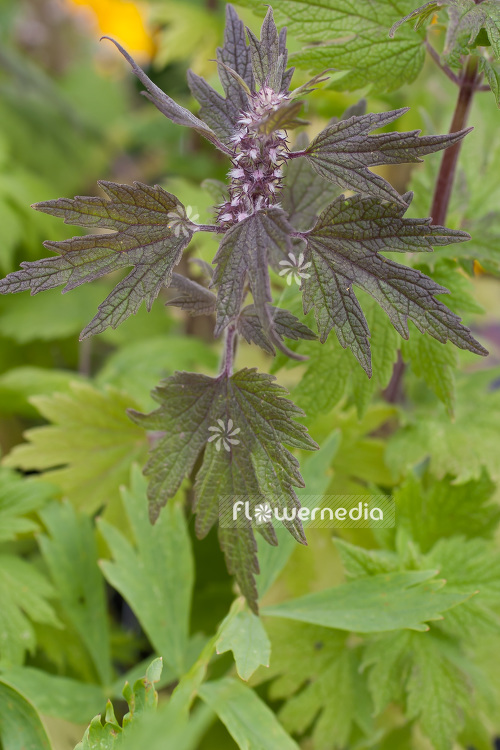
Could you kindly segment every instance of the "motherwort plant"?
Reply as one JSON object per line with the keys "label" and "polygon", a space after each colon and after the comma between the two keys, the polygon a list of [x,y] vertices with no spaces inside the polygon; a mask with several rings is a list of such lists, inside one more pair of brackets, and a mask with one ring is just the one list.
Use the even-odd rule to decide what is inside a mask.
{"label": "motherwort plant", "polygon": [[[291,312],[273,305],[269,270],[283,274],[288,269],[300,279],[304,313],[314,309],[319,339],[324,342],[333,329],[342,347],[350,348],[369,378],[371,374],[370,330],[353,288],[363,289],[382,307],[401,336],[408,339],[408,321],[440,342],[450,341],[479,355],[487,353],[456,316],[436,296],[448,291],[416,269],[384,257],[383,252],[431,252],[433,245],[445,245],[470,239],[465,232],[432,225],[430,219],[405,219],[412,194],[401,195],[369,167],[419,161],[421,156],[457,144],[467,133],[466,129],[449,135],[419,136],[419,131],[370,133],[395,121],[406,109],[379,114],[347,114],[343,120],[331,122],[310,144],[302,134],[292,150],[289,131],[302,125],[300,98],[325,77],[321,76],[292,91],[293,69],[287,69],[286,30],[278,34],[270,8],[264,21],[260,39],[245,28],[229,5],[224,45],[216,55],[224,97],[191,71],[188,85],[201,106],[198,118],[172,100],[147,77],[123,48],[114,42],[146,89],[145,94],[166,117],[208,139],[230,161],[229,179],[211,225],[196,224],[176,197],[157,186],[100,183],[105,197],[64,198],[37,204],[35,209],[63,218],[66,223],[111,231],[45,244],[56,256],[24,264],[0,283],[1,293],[31,290],[32,294],[65,284],[65,291],[121,268],[133,267],[98,308],[97,314],[81,334],[83,338],[120,324],[145,301],[148,309],[163,289],[171,284],[180,293],[172,303],[195,315],[216,313],[215,336],[225,336],[222,370],[216,378],[179,371],[162,382],[153,393],[159,405],[151,414],[129,413],[132,420],[161,436],[154,445],[145,472],[149,477],[150,517],[154,522],[162,506],[176,493],[185,477],[193,478],[197,533],[202,538],[218,520],[221,498],[245,497],[258,504],[263,497],[276,509],[300,507],[294,488],[303,486],[298,461],[289,448],[314,450],[317,446],[296,418],[304,414],[286,398],[271,376],[252,369],[232,371],[236,341],[239,335],[270,353],[280,352],[296,358],[284,340],[313,339],[317,335]],[[240,523],[236,529],[219,525],[219,538],[229,567],[253,610],[257,612],[257,593],[254,576],[258,571],[254,528]],[[173,272],[196,232],[213,232],[220,240],[213,271],[207,265],[205,286]],[[290,511],[286,527],[299,542],[306,543],[300,517]],[[278,543],[273,524],[264,522],[257,529],[271,545]]]}

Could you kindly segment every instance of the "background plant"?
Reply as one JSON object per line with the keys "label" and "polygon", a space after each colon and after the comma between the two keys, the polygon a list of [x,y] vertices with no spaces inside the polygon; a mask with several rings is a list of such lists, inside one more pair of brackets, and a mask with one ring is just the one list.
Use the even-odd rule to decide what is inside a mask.
{"label": "background plant", "polygon": [[[333,548],[326,531],[308,530],[309,547],[300,547],[284,532],[276,549],[258,541],[261,572],[257,579],[265,617],[257,620],[238,599],[220,626],[233,594],[213,537],[192,545],[184,530],[185,483],[151,528],[146,516],[145,483],[137,470],[130,481],[129,464],[145,457],[144,433],[125,416],[127,406],[148,411],[151,381],[167,373],[164,362],[179,370],[201,365],[207,375],[215,374],[217,357],[201,318],[184,319],[152,310],[150,318],[130,318],[115,332],[103,333],[82,357],[80,382],[68,387],[72,373],[51,370],[47,358],[36,371],[15,370],[5,376],[5,400],[16,421],[35,419],[35,407],[53,426],[32,429],[29,443],[14,450],[5,462],[43,473],[40,479],[13,478],[31,499],[13,511],[14,483],[6,484],[6,517],[13,518],[4,553],[25,564],[9,578],[7,561],[5,581],[26,580],[22,591],[38,590],[38,600],[16,594],[19,586],[10,584],[9,623],[20,615],[31,629],[27,662],[15,640],[22,624],[11,629],[11,647],[2,676],[11,706],[13,690],[31,701],[42,714],[84,723],[104,709],[103,699],[119,695],[124,684],[144,675],[153,651],[164,656],[160,688],[173,695],[156,713],[152,701],[146,723],[132,713],[124,724],[109,711],[105,722],[93,722],[94,741],[144,741],[185,746],[295,747],[295,741],[326,747],[359,744],[383,747],[425,746],[449,747],[454,737],[465,746],[487,747],[496,729],[496,703],[491,654],[496,651],[497,613],[494,480],[497,474],[495,369],[480,367],[474,355],[457,355],[454,350],[413,329],[403,345],[382,310],[360,297],[371,331],[373,377],[369,380],[350,352],[341,347],[332,333],[324,345],[311,339],[286,343],[293,354],[310,357],[304,364],[279,352],[272,367],[307,414],[306,423],[320,450],[300,462],[307,493],[395,492],[399,518],[397,531],[374,535],[363,530],[341,531]],[[453,291],[446,303],[470,320],[479,307],[468,291],[466,276],[482,272],[474,282],[478,296],[486,303],[496,264],[494,168],[494,111],[481,101],[483,126],[467,137],[447,224],[472,233],[473,241],[441,247],[433,254],[404,256],[410,264]],[[415,127],[414,105],[429,106],[424,132],[438,131],[438,117],[424,87],[398,95],[370,95],[368,111],[389,110],[411,103],[406,128]],[[425,216],[439,159],[431,156],[412,176],[416,194],[408,216]],[[340,114],[351,101],[334,93],[335,82],[310,95],[307,116],[317,131],[322,112]],[[272,277],[274,300],[292,315],[300,315],[298,287],[278,273]],[[381,594],[395,603],[390,633],[380,619],[367,631],[373,615],[369,604]],[[195,255],[211,262],[215,249],[215,231],[204,240],[195,232]],[[237,366],[271,363],[242,342],[237,354]],[[188,184],[177,186],[185,205],[194,205],[208,225],[198,192]],[[346,632],[341,613],[360,601],[368,604],[358,612],[354,637]],[[426,70],[424,79],[438,89],[440,104],[455,84]],[[105,605],[103,576],[128,603],[140,623],[128,617],[117,594]],[[404,193],[408,186],[408,171],[391,168],[383,173]],[[193,177],[209,159],[221,178],[225,167],[202,146]],[[207,344],[191,335],[189,353],[176,337],[182,325],[206,338]],[[293,598],[318,590],[308,602],[308,623],[296,621],[302,604]],[[19,709],[31,717],[21,723],[40,733],[35,714],[18,698]],[[494,306],[484,333],[495,353]],[[429,33],[437,47],[442,38],[439,24],[432,23]],[[259,670],[252,679],[254,691],[244,685],[258,665],[270,662],[272,667]],[[43,530],[38,552],[30,538],[41,523]],[[446,618],[422,632],[423,623],[442,613]],[[448,583],[443,589],[433,578],[437,568]],[[72,505],[47,505],[63,494]],[[396,606],[411,601],[405,621]],[[133,132],[128,137],[140,155],[142,146]],[[145,329],[163,334],[143,342]],[[232,673],[229,651],[233,652],[239,677]],[[378,390],[392,380],[384,402]],[[100,510],[99,526],[86,520]],[[141,689],[159,679],[158,668]],[[430,612],[426,598],[431,591],[435,608]],[[258,645],[251,653],[244,647],[251,639]],[[338,588],[342,574],[354,580]],[[131,487],[120,499],[119,483]],[[489,143],[488,158],[483,157],[482,142]],[[492,57],[484,43],[476,51]],[[432,391],[444,403],[441,414]],[[401,6],[401,18],[414,8]],[[96,557],[108,559],[97,569]],[[397,19],[392,15],[383,36]],[[160,550],[168,556],[158,564]]]}

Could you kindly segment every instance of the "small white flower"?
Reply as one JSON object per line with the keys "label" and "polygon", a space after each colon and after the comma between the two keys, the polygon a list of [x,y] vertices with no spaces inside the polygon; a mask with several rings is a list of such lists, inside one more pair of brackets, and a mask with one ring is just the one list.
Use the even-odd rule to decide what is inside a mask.
{"label": "small white flower", "polygon": [[271,506],[267,503],[263,503],[256,506],[254,512],[254,516],[256,520],[257,524],[267,523],[271,520],[272,516],[272,510]]}
{"label": "small white flower", "polygon": [[279,264],[284,267],[279,273],[280,276],[286,276],[287,283],[290,287],[293,279],[299,286],[301,279],[306,279],[310,277],[310,273],[305,273],[305,270],[311,266],[311,262],[304,263],[305,258],[303,253],[300,253],[298,260],[292,252],[287,255],[290,259],[289,261],[285,260],[280,261]]}
{"label": "small white flower", "polygon": [[215,446],[217,451],[220,451],[222,445],[226,451],[230,452],[230,444],[237,445],[241,442],[233,437],[240,432],[240,428],[233,429],[233,423],[232,419],[228,419],[227,426],[222,419],[217,419],[218,425],[208,427],[209,431],[215,433],[208,438],[208,442],[216,441]]}

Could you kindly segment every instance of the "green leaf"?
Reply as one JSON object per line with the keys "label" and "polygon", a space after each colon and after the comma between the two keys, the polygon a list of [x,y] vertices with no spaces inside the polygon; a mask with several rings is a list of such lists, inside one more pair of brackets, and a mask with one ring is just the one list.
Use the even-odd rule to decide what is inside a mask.
{"label": "green leaf", "polygon": [[[304,414],[283,396],[284,389],[273,383],[273,377],[246,368],[229,377],[224,376],[214,379],[202,375],[179,373],[164,381],[154,392],[154,398],[161,406],[149,415],[130,411],[131,418],[145,429],[166,432],[152,451],[145,473],[151,477],[148,491],[151,519],[156,520],[162,506],[176,493],[184,477],[190,475],[203,450],[203,462],[197,474],[195,485],[196,534],[203,538],[216,522],[222,509],[219,505],[223,499],[229,509],[234,496],[248,496],[249,502],[256,503],[263,494],[278,507],[299,507],[294,488],[304,486],[297,460],[283,445],[310,450],[317,447],[308,435],[305,428],[292,420]],[[219,539],[224,550],[229,571],[236,576],[240,587],[255,612],[257,596],[253,574],[257,572],[256,545],[252,528],[243,521],[239,528],[219,524]],[[305,542],[300,519],[284,522],[297,541]],[[261,529],[269,542],[276,543],[276,537],[271,525]]]}
{"label": "green leaf", "polygon": [[115,230],[113,234],[93,234],[57,242],[46,242],[45,246],[59,254],[57,258],[22,263],[22,270],[12,273],[0,283],[0,293],[18,292],[29,289],[33,294],[65,284],[64,292],[73,289],[83,283],[94,280],[110,272],[129,266],[135,266],[99,307],[99,312],[81,334],[81,338],[101,332],[109,326],[115,328],[129,316],[137,311],[144,300],[149,310],[163,287],[169,284],[173,268],[179,261],[195,230],[195,225],[188,220],[184,208],[177,198],[158,186],[150,187],[137,182],[130,186],[101,181],[100,186],[109,198],[78,197],[72,200],[66,198],[35,204],[37,210],[63,218],[65,222],[91,228],[103,228]]}
{"label": "green leaf", "polygon": [[496,58],[500,58],[500,11],[496,0],[487,0],[479,5],[472,0],[452,0],[446,3],[449,17],[444,52],[444,59],[452,65],[460,65],[462,55],[468,55],[476,40],[482,28],[484,27]]}
{"label": "green leaf", "polygon": [[488,61],[486,58],[480,57],[479,60],[479,70],[484,72],[488,83],[495,98],[498,107],[500,107],[500,65]]}
{"label": "green leaf", "polygon": [[435,570],[399,572],[374,576],[346,583],[330,589],[264,608],[263,614],[334,628],[364,633],[403,629],[428,630],[426,621],[439,619],[443,612],[466,600],[473,592],[465,594],[451,593],[446,590],[444,580],[431,580],[436,574]]}
{"label": "green leaf", "polygon": [[[238,674],[241,679],[248,680],[260,665],[268,667],[271,653],[271,645],[261,620],[253,613],[244,609],[237,612],[234,617],[230,615],[225,619],[220,628],[219,636],[215,646],[218,654],[229,651],[233,652]],[[238,609],[242,608],[237,599],[235,605]]]}
{"label": "green leaf", "polygon": [[230,678],[225,678],[205,683],[200,690],[200,697],[211,709],[215,711],[241,750],[274,750],[278,747],[282,750],[298,750],[298,746],[285,731],[269,708],[257,695],[254,691],[237,680]]}
{"label": "green leaf", "polygon": [[18,691],[3,683],[0,676],[0,739],[3,750],[51,750],[51,745],[40,718],[32,704]]}
{"label": "green leaf", "polygon": [[25,436],[29,442],[15,447],[4,460],[4,465],[30,471],[35,470],[42,471],[44,479],[59,486],[66,497],[77,507],[92,513],[106,504],[118,501],[118,487],[127,480],[131,462],[142,459],[146,450],[143,433],[127,418],[126,409],[134,404],[130,397],[110,388],[103,393],[88,384],[74,382],[69,393],[34,397],[32,401],[39,411],[53,425],[34,428],[27,431]]}
{"label": "green leaf", "polygon": [[338,198],[320,216],[315,226],[307,235],[306,259],[311,263],[309,278],[303,278],[304,312],[315,309],[321,341],[325,341],[331,329],[335,328],[339,340],[344,348],[349,347],[370,377],[372,372],[370,354],[368,325],[352,289],[353,283],[362,288],[375,299],[388,315],[395,328],[403,338],[408,339],[408,319],[412,320],[422,333],[426,332],[443,343],[449,340],[461,348],[485,355],[486,351],[472,336],[468,328],[462,325],[459,318],[435,298],[436,294],[446,293],[445,289],[419,271],[397,263],[380,255],[380,251],[432,250],[432,243],[439,245],[462,241],[468,237],[464,233],[430,225],[430,219],[422,220],[402,219],[405,208],[389,203],[382,206],[375,200],[356,195],[349,199]]}
{"label": "green leaf", "polygon": [[122,727],[118,722],[112,704],[108,701],[103,724],[100,715],[96,715],[85,732],[82,742],[77,745],[75,750],[113,750],[113,748],[121,747],[123,737],[128,735],[128,730],[137,723],[137,719],[153,714],[157,708],[158,696],[153,684],[159,681],[162,668],[162,659],[157,659],[152,662],[147,671],[145,677],[135,681],[133,688],[127,683],[124,688],[123,695],[129,706],[129,711],[123,718]]}
{"label": "green leaf", "polygon": [[378,714],[391,701],[399,699],[401,689],[406,694],[408,719],[419,718],[422,729],[437,750],[450,750],[463,724],[463,714],[470,704],[468,679],[456,664],[452,648],[450,657],[450,644],[445,643],[429,634],[420,634],[403,632],[390,636],[384,636],[368,645],[364,660],[364,667],[370,666],[368,681]]}
{"label": "green leaf", "polygon": [[496,486],[483,471],[478,479],[459,484],[453,483],[450,476],[439,480],[429,477],[425,483],[417,480],[411,473],[394,494],[398,525],[398,529],[405,529],[409,535],[419,546],[422,551],[426,552],[441,538],[462,535],[468,538],[492,536],[500,521],[500,510],[492,498]]}
{"label": "green leaf", "polygon": [[[361,729],[369,737],[373,736],[372,703],[364,680],[360,673],[360,649],[347,646],[345,633],[303,623],[289,621],[271,620],[268,625],[272,641],[272,664],[268,674],[260,674],[261,679],[273,678],[269,691],[270,700],[286,700],[278,715],[288,732],[304,735],[313,723],[312,740],[318,750],[342,749],[350,745],[351,732],[355,727]],[[332,690],[333,685],[340,686],[338,690]]]}
{"label": "green leaf", "polygon": [[[322,443],[318,451],[309,457],[300,468],[304,480],[305,488],[299,488],[297,494],[302,507],[313,507],[319,504],[318,496],[322,497],[326,490],[330,481],[329,468],[338,449],[340,440],[340,434],[334,430]],[[264,595],[274,582],[287,563],[295,547],[294,541],[284,528],[276,528],[276,535],[279,543],[276,547],[265,543],[261,536],[258,540],[258,555],[260,571],[258,579],[258,588],[260,596]]]}
{"label": "green leaf", "polygon": [[102,560],[100,564],[106,579],[128,602],[153,646],[177,676],[182,675],[186,667],[190,612],[193,583],[193,559],[183,509],[179,503],[171,503],[153,526],[149,521],[146,491],[147,483],[135,466],[132,472],[130,490],[123,490],[123,503],[135,541],[135,547],[113,526],[101,520],[99,524],[99,529],[111,551],[112,561]]}
{"label": "green leaf", "polygon": [[446,577],[447,585],[451,591],[462,592],[466,590],[474,590],[476,595],[454,610],[450,610],[440,627],[443,631],[455,637],[464,637],[464,635],[474,638],[483,631],[498,633],[498,608],[500,604],[500,587],[498,582],[500,573],[500,554],[490,543],[483,539],[467,539],[457,536],[440,540],[422,560],[422,566],[437,565],[442,575]]}
{"label": "green leaf", "polygon": [[[280,23],[284,23],[293,37],[312,45],[292,57],[292,62],[302,68],[318,73],[330,68],[344,72],[342,76],[335,79],[329,86],[342,91],[351,91],[368,86],[373,91],[395,90],[405,83],[413,81],[421,70],[424,60],[423,33],[416,34],[410,29],[403,28],[396,39],[390,39],[388,35],[389,29],[400,16],[411,10],[413,3],[406,0],[400,0],[396,3],[388,3],[383,0],[371,0],[369,4],[360,5],[350,0],[339,0],[319,8],[310,0],[274,0],[273,7]],[[255,0],[245,0],[244,4],[260,11],[262,6]]]}
{"label": "green leaf", "polygon": [[410,363],[412,369],[416,376],[423,379],[429,387],[444,404],[449,416],[453,417],[455,398],[455,379],[454,374],[458,364],[458,357],[455,350],[448,341],[444,346],[438,341],[420,333],[412,327],[408,341],[403,341],[401,347],[403,360]]}
{"label": "green leaf", "polygon": [[[381,176],[372,172],[367,168],[384,164],[419,163],[421,156],[448,148],[463,139],[470,129],[446,135],[419,136],[420,130],[405,132],[393,132],[369,135],[370,131],[386,126],[407,112],[408,107],[379,114],[356,115],[330,125],[322,131],[303,152],[294,152],[305,156],[315,171],[322,177],[345,189],[353,190],[380,199],[394,202],[405,208],[411,199],[411,195],[402,196]],[[369,218],[380,228],[391,225],[383,219],[401,218],[404,212],[393,207],[385,214],[377,215],[375,209],[380,203],[366,204],[371,209]],[[420,249],[425,248],[425,240],[416,243]],[[351,209],[355,215],[358,204],[354,203]],[[408,236],[411,232],[405,232],[403,236]],[[354,217],[345,217],[353,221]]]}
{"label": "green leaf", "polygon": [[457,381],[457,397],[454,421],[450,421],[442,408],[435,404],[429,407],[421,403],[405,425],[389,438],[386,454],[387,464],[396,475],[428,458],[431,470],[436,477],[441,479],[451,474],[456,481],[462,483],[479,478],[485,468],[494,481],[500,477],[498,457],[498,421],[500,417],[500,390],[490,388],[495,372],[491,371],[471,373]]}
{"label": "green leaf", "polygon": [[[416,18],[415,30],[427,22],[431,22],[434,14],[442,8],[446,7],[449,19],[447,29],[443,57],[449,64],[459,67],[462,62],[461,58],[468,55],[477,45],[484,46],[491,45],[496,58],[500,58],[500,10],[496,0],[488,0],[478,3],[473,0],[433,0],[410,12],[393,26],[391,30],[391,38],[400,26],[407,21]],[[483,27],[485,32],[484,39],[480,39]]]}
{"label": "green leaf", "polygon": [[42,553],[58,593],[65,615],[77,632],[85,645],[94,665],[95,671],[103,685],[110,684],[112,675],[110,644],[110,635],[104,581],[97,565],[97,547],[91,520],[85,515],[77,513],[69,503],[51,505],[42,512],[41,516],[48,533],[40,537],[39,542]]}
{"label": "green leaf", "polygon": [[66,677],[56,675],[31,667],[14,667],[2,672],[0,679],[2,683],[7,684],[24,695],[42,715],[51,716],[71,722],[81,724],[87,723],[89,718],[104,705],[106,697],[102,686],[86,683]]}
{"label": "green leaf", "polygon": [[363,310],[370,333],[370,345],[373,377],[369,379],[361,368],[349,349],[344,350],[336,339],[329,337],[323,345],[301,344],[298,351],[308,357],[307,368],[293,394],[297,403],[311,419],[321,414],[327,413],[339,403],[346,393],[351,393],[360,418],[364,415],[376,388],[384,389],[390,381],[400,344],[398,335],[384,311],[371,299],[363,295]]}
{"label": "green leaf", "polygon": [[0,542],[15,540],[18,535],[25,534],[38,530],[39,526],[33,519],[25,517],[29,514],[41,508],[53,497],[56,489],[34,479],[27,479],[10,470],[0,468]]}
{"label": "green leaf", "polygon": [[79,380],[76,372],[56,369],[50,369],[28,365],[27,366],[15,367],[0,375],[0,409],[3,414],[15,414],[32,418],[38,416],[37,410],[30,402],[30,397],[41,395],[50,396],[55,392],[69,392],[71,383]]}
{"label": "green leaf", "polygon": [[154,403],[151,398],[151,384],[172,373],[176,370],[190,369],[195,371],[210,372],[216,370],[219,360],[219,356],[215,349],[204,341],[191,335],[187,347],[185,336],[163,335],[147,338],[122,346],[107,357],[94,382],[100,387],[109,385],[130,394],[141,407],[150,408]]}
{"label": "green leaf", "polygon": [[0,554],[0,600],[2,604],[0,611],[0,660],[3,666],[21,664],[27,651],[33,651],[36,644],[33,622],[48,624],[59,628],[61,624],[48,600],[55,598],[56,592],[45,576],[31,563],[20,557],[8,554]]}

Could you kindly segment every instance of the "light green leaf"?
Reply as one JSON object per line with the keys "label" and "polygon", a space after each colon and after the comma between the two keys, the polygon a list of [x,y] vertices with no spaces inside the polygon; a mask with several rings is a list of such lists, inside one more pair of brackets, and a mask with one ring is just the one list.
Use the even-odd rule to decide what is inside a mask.
{"label": "light green leaf", "polygon": [[112,561],[101,560],[101,568],[108,582],[122,594],[134,612],[155,649],[179,677],[185,671],[193,577],[193,560],[182,504],[171,501],[154,526],[150,522],[148,516],[147,485],[138,468],[134,467],[131,477],[131,489],[123,491],[123,502],[135,539],[135,549],[117,528],[101,520],[98,526],[111,552]]}
{"label": "light green leaf", "polygon": [[[243,680],[248,680],[260,665],[268,667],[271,650],[271,645],[261,620],[253,613],[244,609],[233,616],[229,615],[222,624],[216,646],[217,653],[220,654],[229,651],[233,652],[238,674]],[[236,600],[235,606],[241,610],[241,601]]]}
{"label": "light green leaf", "polygon": [[55,590],[48,581],[33,564],[21,558],[8,554],[1,554],[0,559],[0,659],[3,667],[22,663],[26,651],[33,651],[36,643],[32,621],[52,625],[56,627],[61,626],[54,610],[47,600],[55,597]]}
{"label": "light green leaf", "polygon": [[[268,691],[271,701],[287,699],[278,714],[287,731],[301,735],[307,732],[313,723],[312,739],[315,750],[334,750],[351,746],[350,739],[353,728],[360,729],[367,735],[373,738],[373,705],[364,680],[360,673],[360,647],[351,648],[346,642],[346,633],[303,623],[283,620],[270,620],[269,631],[272,642],[272,659],[270,674],[258,673],[261,679],[274,678]],[[332,690],[334,684],[341,688]]]}
{"label": "light green leaf", "polygon": [[457,659],[456,650],[451,644],[438,639],[431,634],[399,633],[392,636],[385,636],[372,642],[365,653],[364,666],[371,666],[368,678],[368,683],[375,702],[377,714],[381,712],[388,702],[400,699],[402,689],[406,695],[408,718],[419,718],[423,732],[428,736],[436,750],[451,750],[455,739],[463,724],[463,713],[471,704],[467,678],[456,664]]}
{"label": "light green leaf", "polygon": [[254,691],[237,680],[230,678],[225,678],[220,680],[205,683],[200,690],[200,698],[216,712],[241,750],[298,750],[298,746],[285,731],[269,708],[257,695]]}
{"label": "light green leaf", "polygon": [[133,460],[141,460],[147,449],[143,431],[128,420],[126,409],[135,405],[130,397],[111,388],[102,393],[88,384],[74,382],[70,393],[33,397],[32,402],[51,425],[28,430],[25,435],[29,443],[17,446],[4,460],[4,464],[10,467],[42,471],[44,479],[58,485],[66,497],[78,508],[82,508],[91,513],[105,505],[118,499],[118,487],[127,480],[130,465]]}
{"label": "light green leaf", "polygon": [[16,690],[2,682],[0,677],[0,740],[3,750],[51,750],[51,746],[41,720],[32,704]]}
{"label": "light green leaf", "polygon": [[92,660],[96,673],[103,684],[109,684],[112,677],[110,646],[110,637],[104,581],[97,565],[97,547],[91,520],[85,515],[77,513],[69,503],[59,504],[53,503],[41,515],[48,534],[40,537],[39,542],[41,550],[59,595],[64,612],[84,643]]}
{"label": "light green leaf", "polygon": [[[339,446],[340,434],[334,430],[323,442],[319,450],[304,461],[301,467],[305,488],[299,489],[297,495],[302,506],[313,507],[320,504],[318,496],[322,496],[327,489],[330,479],[328,472],[330,466]],[[259,536],[258,541],[258,554],[260,573],[257,580],[259,595],[263,596],[284,568],[295,548],[295,543],[286,530],[280,527],[275,529],[278,540],[278,546],[272,546],[268,544]]]}
{"label": "light green leaf", "polygon": [[38,524],[26,516],[44,506],[46,502],[54,496],[56,489],[34,479],[27,479],[8,469],[0,469],[0,542],[14,540],[18,535],[32,532],[38,530]]}
{"label": "light green leaf", "polygon": [[22,693],[34,706],[38,712],[44,715],[56,717],[70,722],[84,724],[105,704],[106,696],[102,686],[86,683],[70,678],[56,675],[31,667],[13,667],[1,673],[1,681]]}
{"label": "light green leaf", "polygon": [[108,701],[103,724],[100,715],[95,716],[87,729],[81,742],[76,746],[75,750],[111,750],[118,747],[122,747],[122,736],[128,734],[130,727],[137,724],[137,719],[154,713],[157,707],[158,696],[153,684],[159,681],[162,669],[162,659],[155,659],[150,665],[146,672],[146,676],[136,681],[132,688],[127,682],[123,690],[123,695],[129,706],[129,711],[123,718],[122,726],[118,723],[112,703]]}
{"label": "light green leaf", "polygon": [[[343,91],[352,91],[369,86],[374,91],[395,90],[405,83],[413,81],[421,70],[425,55],[423,45],[425,31],[416,32],[406,27],[401,28],[395,38],[389,38],[389,30],[396,21],[414,8],[414,0],[399,0],[389,3],[384,0],[372,0],[368,3],[358,3],[351,0],[336,0],[319,6],[311,0],[274,0],[273,5],[279,25],[286,25],[291,35],[299,40],[313,45],[292,56],[290,62],[318,74],[330,67],[345,74],[330,82],[330,87]],[[261,4],[256,0],[246,0],[242,3],[261,12]]]}
{"label": "light green leaf", "polygon": [[14,414],[31,418],[37,417],[38,413],[34,405],[30,403],[30,397],[41,395],[50,396],[54,393],[69,392],[71,383],[81,379],[75,372],[55,369],[49,369],[33,366],[22,366],[13,368],[0,375],[0,411],[5,414]]}
{"label": "light green leaf", "polygon": [[449,342],[442,344],[429,336],[421,333],[411,324],[410,336],[409,340],[401,342],[401,350],[404,361],[409,362],[416,376],[423,379],[429,387],[445,405],[449,417],[453,416],[455,397],[455,380],[454,373],[458,365],[458,357],[456,348]]}
{"label": "light green leaf", "polygon": [[96,384],[100,386],[109,385],[131,394],[143,408],[150,408],[154,403],[150,397],[151,385],[177,370],[199,371],[209,373],[217,369],[218,355],[207,343],[191,336],[187,347],[185,337],[171,335],[167,337],[163,336],[145,339],[122,347],[106,359],[105,364],[96,377]]}
{"label": "light green leaf", "polygon": [[441,580],[431,580],[436,574],[435,570],[399,572],[374,576],[346,583],[336,587],[264,608],[261,614],[290,619],[328,627],[364,633],[403,629],[428,630],[427,621],[441,618],[441,613],[466,600],[474,591],[464,594],[449,592],[444,588],[445,582]]}
{"label": "light green leaf", "polygon": [[432,472],[438,479],[450,474],[460,483],[480,478],[484,467],[494,480],[500,477],[500,464],[498,460],[498,426],[500,418],[500,391],[489,386],[495,378],[496,370],[488,370],[468,374],[466,378],[462,377],[457,381],[457,400],[454,420],[450,421],[442,408],[419,404],[405,426],[395,432],[388,442],[386,460],[389,467],[398,474],[428,458]]}
{"label": "light green leaf", "polygon": [[406,531],[425,554],[440,539],[457,535],[462,535],[468,538],[493,536],[500,519],[500,509],[492,497],[496,486],[483,471],[479,479],[456,485],[449,476],[439,480],[427,476],[425,483],[417,480],[411,473],[394,494],[397,518],[397,528]]}

